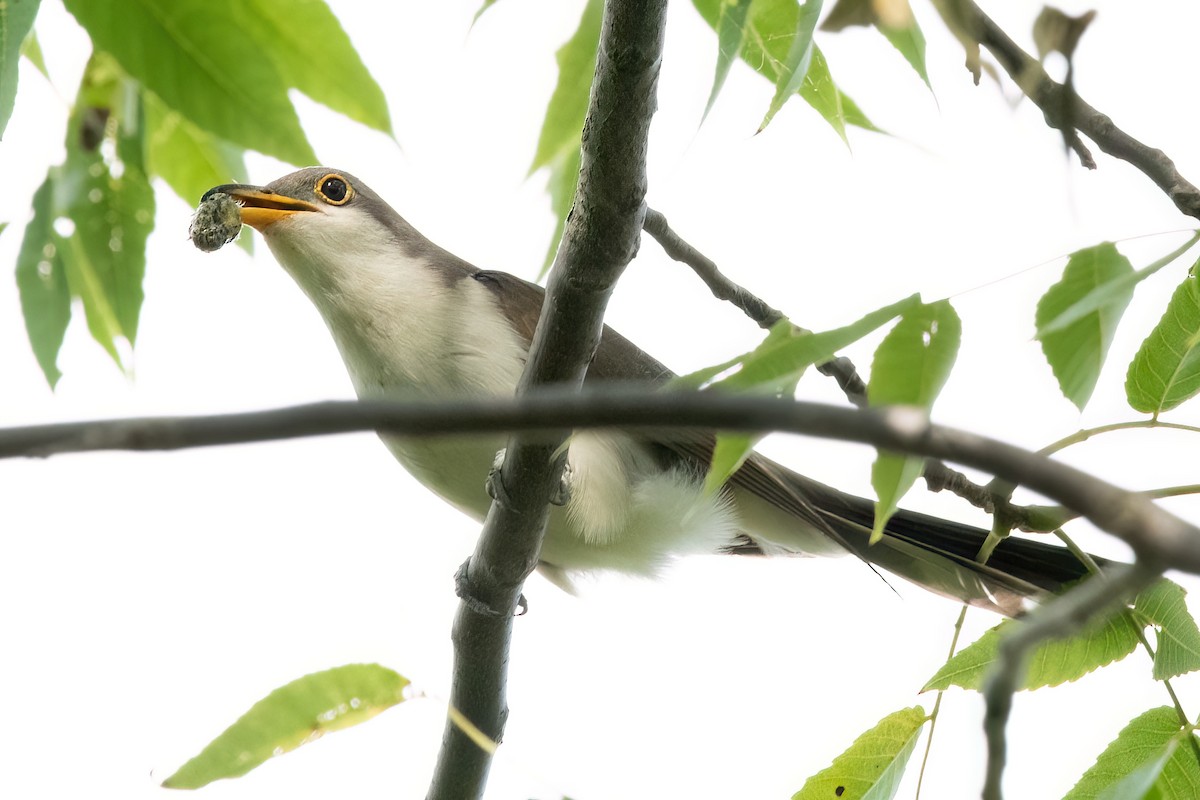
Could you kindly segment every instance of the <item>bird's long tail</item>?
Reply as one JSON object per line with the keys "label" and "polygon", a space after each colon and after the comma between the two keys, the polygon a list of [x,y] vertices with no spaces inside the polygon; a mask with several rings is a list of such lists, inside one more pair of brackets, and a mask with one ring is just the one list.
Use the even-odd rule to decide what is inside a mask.
{"label": "bird's long tail", "polygon": [[768,553],[789,552],[820,554],[847,550],[868,562],[935,593],[1011,616],[1021,612],[1027,600],[1042,598],[1087,575],[1088,569],[1067,548],[1013,536],[1000,542],[983,565],[976,560],[989,534],[981,528],[902,509],[892,516],[880,541],[870,544],[875,502],[815,482],[765,459],[756,466],[758,475],[749,475],[741,487],[787,512],[787,519],[758,519],[769,524],[762,528],[749,527],[750,548]]}

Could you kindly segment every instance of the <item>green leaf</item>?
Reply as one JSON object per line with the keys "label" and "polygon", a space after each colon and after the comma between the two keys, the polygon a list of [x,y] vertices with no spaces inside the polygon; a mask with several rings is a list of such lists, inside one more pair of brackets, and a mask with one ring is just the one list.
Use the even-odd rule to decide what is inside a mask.
{"label": "green leaf", "polygon": [[[69,247],[64,255],[72,293],[82,299],[92,335],[121,363],[114,344],[117,337],[135,343],[143,297],[142,283],[145,269],[145,243],[153,226],[155,207],[153,191],[141,165],[144,151],[145,124],[130,84],[104,55],[95,55],[87,67],[69,124],[66,142],[67,157],[56,188],[55,207],[74,223]],[[100,141],[115,134],[115,151],[121,158],[119,172],[105,159]],[[119,121],[114,127],[95,122],[112,118]],[[102,125],[99,134],[87,132],[98,124]]]}
{"label": "green leaf", "polygon": [[[710,466],[705,483],[705,492],[716,493],[742,465],[764,435],[760,434],[742,434],[718,433]],[[739,363],[745,359],[753,360],[757,351],[768,351],[799,336],[806,336],[810,333],[800,329],[784,318],[773,325],[762,343],[755,351],[738,359],[733,363]],[[775,396],[794,396],[798,381],[803,372],[803,368],[777,379],[738,388],[759,394]]]}
{"label": "green leaf", "polygon": [[886,38],[914,69],[927,87],[932,91],[932,87],[928,74],[926,63],[926,41],[915,17],[910,17],[907,25],[892,27],[880,21],[876,23],[876,29]]}
{"label": "green leaf", "polygon": [[34,67],[48,80],[51,79],[44,61],[44,57],[37,37],[35,32],[31,30],[21,47],[21,55],[29,60]]}
{"label": "green leaf", "polygon": [[482,17],[484,13],[490,9],[498,0],[483,0],[482,4],[475,14],[472,20],[472,27]]}
{"label": "green leaf", "polygon": [[1143,342],[1128,368],[1125,385],[1127,399],[1131,407],[1138,411],[1155,414],[1175,408],[1200,392],[1200,280],[1196,275],[1198,262],[1175,291],[1161,319]]}
{"label": "green leaf", "polygon": [[[1069,259],[1061,279],[1046,292],[1038,303],[1035,319],[1038,330],[1037,337],[1064,395],[1082,410],[1094,391],[1100,372],[1120,319],[1132,296],[1133,287],[1122,280],[1133,274],[1132,266],[1111,242],[1102,244],[1074,252]],[[1112,285],[1112,294],[1104,294],[1104,303],[1066,325],[1043,333],[1057,319],[1092,292],[1107,285]]]}
{"label": "green leaf", "polygon": [[15,105],[18,79],[18,67],[22,45],[27,35],[29,35],[38,11],[40,0],[8,0],[0,4],[0,139],[2,137]]}
{"label": "green leaf", "polygon": [[1134,603],[1133,614],[1142,625],[1154,625],[1156,629],[1157,645],[1155,649],[1153,676],[1157,681],[1200,670],[1200,629],[1188,610],[1185,599],[1186,591],[1180,586],[1164,578],[1139,594]]}
{"label": "green leaf", "polygon": [[914,750],[920,733],[927,719],[924,709],[914,707],[895,712],[884,718],[870,730],[864,733],[827,768],[808,779],[791,800],[889,800],[895,796],[908,761]]}
{"label": "green leaf", "polygon": [[746,22],[752,0],[722,0],[716,29],[718,36],[718,55],[713,85],[701,121],[701,125],[710,112],[726,80],[733,62],[741,51],[745,35]]}
{"label": "green leaf", "polygon": [[[740,56],[749,66],[776,85],[783,71],[800,15],[800,8],[796,0],[755,0],[752,5]],[[802,98],[832,126],[842,139],[846,139],[845,126],[852,125],[874,131],[879,131],[851,99],[839,90],[833,80],[824,55],[814,43],[809,67],[799,91]],[[716,30],[719,25],[721,0],[693,0],[693,4],[708,24]]]}
{"label": "green leaf", "polygon": [[743,464],[761,438],[761,434],[723,434],[717,434],[710,467],[706,478],[704,491],[709,494],[717,492],[725,483]]}
{"label": "green leaf", "polygon": [[1038,327],[1038,337],[1062,330],[1093,312],[1101,310],[1132,291],[1136,285],[1171,263],[1200,241],[1200,230],[1184,245],[1148,266],[1135,272],[1122,273],[1090,290],[1081,298],[1049,319]]}
{"label": "green leaf", "polygon": [[204,131],[177,112],[171,110],[152,93],[144,92],[143,97],[150,136],[148,142],[148,166],[151,174],[162,178],[175,193],[188,205],[195,205],[206,191],[215,185],[233,182],[245,183],[248,179],[244,161],[244,150]]}
{"label": "green leaf", "polygon": [[798,93],[806,78],[813,59],[813,36],[818,18],[823,4],[822,0],[808,0],[800,8],[795,28],[787,54],[776,78],[776,90],[768,109],[759,127],[759,132],[766,128],[775,115],[792,95]]}
{"label": "green leaf", "polygon": [[886,451],[879,451],[872,465],[871,476],[871,483],[878,499],[875,504],[873,525],[869,543],[874,544],[881,540],[888,521],[898,508],[900,501],[916,482],[923,472],[924,462],[922,458],[902,455]]}
{"label": "green leaf", "polygon": [[[905,310],[899,322],[885,337],[875,352],[867,392],[872,406],[905,405],[930,410],[951,372],[961,340],[961,321],[948,301],[944,300],[929,304],[917,304]],[[872,469],[872,484],[878,498],[871,538],[872,544],[881,538],[888,519],[895,513],[899,502],[921,474],[924,459],[880,451]]]}
{"label": "green leaf", "polygon": [[34,354],[50,386],[54,387],[61,375],[56,362],[71,315],[70,294],[63,257],[64,242],[53,228],[55,217],[53,206],[54,181],[52,173],[43,182],[32,198],[33,218],[26,227],[17,260],[16,277],[27,334]]}
{"label": "green leaf", "polygon": [[789,336],[769,336],[759,347],[742,357],[740,370],[713,384],[712,388],[741,391],[758,386],[779,386],[784,381],[797,377],[810,365],[828,360],[839,350],[860,339],[920,302],[919,295],[913,295],[898,302],[869,313],[850,325],[819,333],[812,333],[793,328],[785,321],[778,324],[788,326]]}
{"label": "green leaf", "polygon": [[218,779],[244,775],[270,758],[315,740],[326,733],[356,725],[405,700],[404,689],[410,682],[394,671],[376,664],[351,664],[307,675],[275,690],[257,703],[225,731],[162,783],[165,788],[196,789]]}
{"label": "green leaf", "polygon": [[[273,51],[283,45],[259,39],[249,31],[261,31],[264,21],[256,19],[253,7],[238,0],[65,0],[66,7],[89,33],[96,48],[110,53],[128,74],[152,91],[167,105],[213,135],[295,164],[315,164],[317,159],[304,134],[287,93],[291,86],[281,73],[279,63],[285,57]],[[321,39],[308,39],[316,47]]]}
{"label": "green leaf", "polygon": [[[1021,689],[1034,689],[1074,681],[1095,670],[1128,656],[1138,645],[1137,628],[1128,614],[1122,613],[1105,620],[1093,621],[1079,633],[1068,638],[1046,642],[1033,651]],[[1012,626],[1022,624],[1017,620],[1007,620],[984,634],[976,641],[956,654],[941,667],[924,687],[922,691],[946,689],[951,686],[979,690],[989,670],[994,666],[1000,642]]]}
{"label": "green leaf", "polygon": [[543,275],[553,261],[573,200],[578,180],[582,131],[587,111],[592,80],[594,75],[603,9],[603,0],[588,0],[577,30],[556,53],[558,80],[547,107],[534,158],[529,170],[530,175],[544,167],[549,167],[548,189],[551,196],[551,207],[557,221],[555,232],[543,265]]}
{"label": "green leaf", "polygon": [[290,0],[283,4],[276,0],[245,0],[237,5],[239,23],[244,32],[255,39],[265,54],[274,60],[285,82],[317,102],[372,129],[392,134],[391,120],[383,91],[367,69],[343,28],[324,0]]}
{"label": "green leaf", "polygon": [[1200,795],[1200,770],[1191,746],[1182,746],[1192,734],[1183,731],[1177,712],[1173,708],[1162,706],[1145,712],[1130,722],[1109,745],[1063,800],[1133,800],[1144,797],[1153,797],[1157,800],[1189,800]]}

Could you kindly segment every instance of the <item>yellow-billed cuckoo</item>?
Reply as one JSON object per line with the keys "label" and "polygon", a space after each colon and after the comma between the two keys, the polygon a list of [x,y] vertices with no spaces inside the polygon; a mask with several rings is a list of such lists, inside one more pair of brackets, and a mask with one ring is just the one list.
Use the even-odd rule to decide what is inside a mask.
{"label": "yellow-billed cuckoo", "polygon": [[[882,541],[868,547],[874,503],[821,484],[754,453],[718,496],[702,490],[712,446],[712,437],[635,435],[614,431],[580,431],[568,442],[569,494],[564,507],[553,509],[540,556],[540,571],[566,589],[574,572],[606,569],[650,575],[676,555],[693,553],[840,554],[848,551],[935,592],[1012,615],[1026,597],[1037,597],[1085,574],[1084,568],[1065,549],[1020,539],[1004,540],[984,566],[974,561],[986,532],[966,525],[902,510],[891,518]],[[543,288],[502,272],[480,270],[429,241],[361,181],[346,172],[320,167],[301,170],[262,187],[235,184],[214,187],[200,204],[206,223],[193,226],[193,238],[203,249],[215,249],[235,236],[242,222],[260,231],[276,258],[316,306],[331,331],[359,397],[426,400],[512,396],[518,382],[543,301]],[[504,436],[417,439],[383,436],[391,452],[424,486],[479,521],[491,503],[484,485]],[[673,373],[607,326],[587,373],[588,381],[665,382]]]}

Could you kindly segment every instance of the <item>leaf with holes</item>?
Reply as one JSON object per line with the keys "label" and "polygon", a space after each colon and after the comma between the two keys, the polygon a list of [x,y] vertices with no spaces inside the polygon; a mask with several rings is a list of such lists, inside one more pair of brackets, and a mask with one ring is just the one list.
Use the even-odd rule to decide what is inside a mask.
{"label": "leaf with holes", "polygon": [[775,331],[756,349],[742,358],[741,368],[729,376],[712,383],[713,388],[742,391],[761,386],[774,386],[799,375],[810,365],[828,360],[841,350],[892,320],[920,302],[918,294],[869,313],[848,326],[817,333],[813,333],[796,328],[784,320],[775,327],[785,326],[786,336]]}
{"label": "leaf with holes", "polygon": [[352,664],[306,675],[273,691],[253,706],[226,730],[163,782],[165,788],[195,789],[219,779],[244,775],[270,758],[316,740],[324,734],[357,725],[404,700],[408,680],[394,671],[376,664]]}
{"label": "leaf with holes", "polygon": [[889,800],[895,796],[905,769],[928,717],[923,708],[914,707],[895,712],[884,718],[871,729],[863,734],[825,769],[808,779],[800,790],[794,794],[792,800]]}
{"label": "leaf with holes", "polygon": [[[887,335],[876,350],[868,384],[868,396],[873,406],[904,405],[930,410],[951,372],[961,340],[961,321],[948,300],[916,305],[906,310],[897,324]],[[872,544],[881,538],[887,521],[897,509],[899,501],[920,476],[924,461],[920,458],[881,451],[872,466],[872,484],[878,498],[871,538]]]}

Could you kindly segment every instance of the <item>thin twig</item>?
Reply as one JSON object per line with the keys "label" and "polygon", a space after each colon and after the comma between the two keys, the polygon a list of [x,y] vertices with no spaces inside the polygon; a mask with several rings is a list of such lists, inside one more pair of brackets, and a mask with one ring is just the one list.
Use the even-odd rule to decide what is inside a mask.
{"label": "thin twig", "polygon": [[1042,112],[1048,125],[1063,132],[1085,166],[1094,169],[1094,162],[1074,131],[1084,134],[1104,152],[1137,168],[1159,187],[1182,213],[1200,219],[1200,190],[1180,174],[1172,161],[1163,151],[1146,145],[1116,126],[1110,118],[1081,99],[1074,91],[1050,78],[1038,61],[1022,49],[972,0],[936,0],[934,4],[949,28],[962,41],[982,45],[993,55],[1018,86]]}
{"label": "thin twig", "polygon": [[[702,279],[716,298],[732,303],[761,328],[768,329],[786,316],[722,273],[716,264],[672,229],[664,215],[653,209],[648,208],[643,229],[653,237],[670,257],[687,265]],[[988,513],[997,515],[1012,527],[1031,530],[1030,520],[1023,509],[986,487],[972,481],[964,474],[935,459],[926,460],[923,476],[930,491],[937,492],[948,490]],[[867,388],[851,359],[839,356],[817,365],[818,372],[835,379],[849,401],[860,408],[868,405]]]}
{"label": "thin twig", "polygon": [[1013,696],[1024,679],[1027,659],[1035,647],[1050,639],[1066,637],[1079,631],[1090,621],[1119,606],[1160,577],[1164,567],[1138,561],[1131,565],[1123,565],[1089,579],[1074,589],[1039,607],[1017,623],[1011,634],[1001,641],[995,663],[989,671],[983,691],[986,703],[984,726],[987,741],[988,755],[983,794],[984,800],[1002,800],[1001,781],[1006,760],[1006,725],[1011,713]]}

